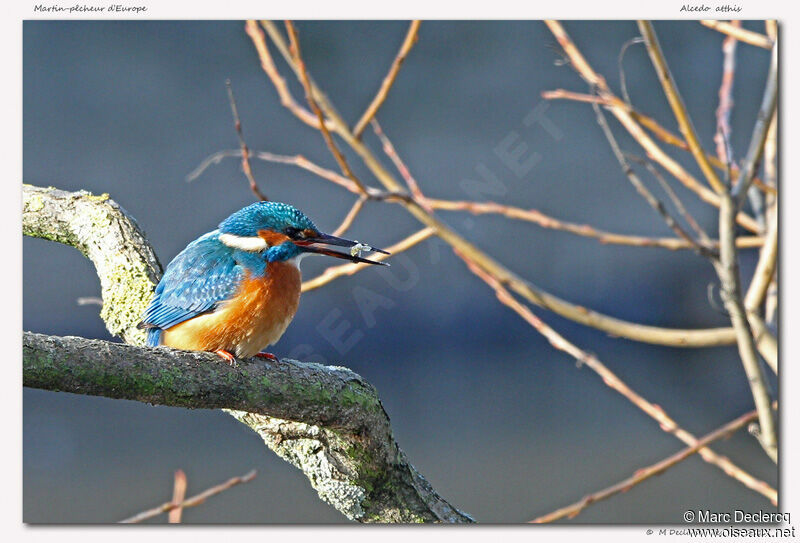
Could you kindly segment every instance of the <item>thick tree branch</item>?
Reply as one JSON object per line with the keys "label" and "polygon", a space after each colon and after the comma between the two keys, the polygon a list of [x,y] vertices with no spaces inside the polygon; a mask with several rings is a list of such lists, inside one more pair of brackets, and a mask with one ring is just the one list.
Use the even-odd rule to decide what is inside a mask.
{"label": "thick tree branch", "polygon": [[444,501],[409,463],[393,438],[389,421],[374,387],[349,369],[284,359],[275,363],[258,358],[242,361],[234,368],[220,362],[215,354],[159,348],[155,349],[76,337],[57,337],[25,332],[23,339],[23,384],[30,387],[189,408],[222,408],[255,430],[272,450],[302,470],[323,499],[351,519],[367,522],[471,522],[470,518]]}
{"label": "thick tree branch", "polygon": [[110,333],[121,336],[127,343],[144,344],[144,331],[135,328],[151,298],[154,287],[162,273],[161,265],[135,221],[107,194],[96,196],[84,191],[70,193],[50,187],[46,189],[23,184],[23,235],[53,240],[74,247],[93,262],[100,280],[103,303],[101,315]]}
{"label": "thick tree branch", "polygon": [[348,369],[286,360],[265,363],[261,358],[241,362],[234,368],[221,363],[214,354],[135,346],[144,342],[134,327],[160,275],[160,268],[149,244],[128,215],[106,195],[97,197],[85,192],[72,193],[26,186],[24,192],[23,233],[75,246],[94,261],[103,287],[103,315],[112,333],[120,333],[130,345],[73,337],[54,337],[25,332],[23,348],[23,386],[191,408],[222,408],[258,433],[273,451],[303,471],[322,499],[351,519],[363,522],[472,522],[471,518],[443,500],[408,461],[393,439],[390,423],[373,386]]}

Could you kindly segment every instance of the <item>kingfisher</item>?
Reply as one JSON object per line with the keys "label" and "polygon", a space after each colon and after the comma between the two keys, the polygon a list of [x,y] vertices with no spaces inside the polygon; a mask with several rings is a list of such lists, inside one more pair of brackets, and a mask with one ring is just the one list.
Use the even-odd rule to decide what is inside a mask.
{"label": "kingfisher", "polygon": [[[278,341],[297,312],[301,289],[300,260],[308,254],[319,254],[361,263],[387,265],[382,262],[361,258],[361,251],[388,252],[357,242],[322,233],[306,215],[291,205],[261,200],[234,213],[219,224],[218,228],[195,239],[170,262],[139,325],[139,329],[147,329],[147,346],[162,345],[178,349],[215,352],[232,366],[237,358],[257,356],[275,359],[275,355],[260,352]],[[349,252],[336,251],[326,245],[349,247]]]}

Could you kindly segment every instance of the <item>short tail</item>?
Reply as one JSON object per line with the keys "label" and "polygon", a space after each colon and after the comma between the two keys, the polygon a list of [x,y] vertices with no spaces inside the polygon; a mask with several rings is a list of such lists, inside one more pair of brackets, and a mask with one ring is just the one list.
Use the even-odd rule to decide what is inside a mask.
{"label": "short tail", "polygon": [[163,330],[159,328],[149,328],[147,331],[147,346],[151,347],[155,347],[161,344],[160,343],[161,337]]}

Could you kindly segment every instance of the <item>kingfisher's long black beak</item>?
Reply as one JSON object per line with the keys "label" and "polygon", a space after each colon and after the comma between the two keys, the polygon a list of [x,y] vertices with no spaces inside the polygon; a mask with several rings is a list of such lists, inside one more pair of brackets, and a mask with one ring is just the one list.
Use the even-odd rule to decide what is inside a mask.
{"label": "kingfisher's long black beak", "polygon": [[[370,251],[377,252],[389,255],[390,253],[384,250],[368,246],[359,242],[338,237],[323,233],[321,233],[317,236],[312,238],[306,238],[300,242],[295,241],[296,244],[302,247],[304,251],[313,253],[326,255],[355,262],[388,266],[390,265],[384,262],[366,259],[359,256],[361,251]],[[317,244],[350,247],[351,251],[347,253],[324,247],[317,246]]]}

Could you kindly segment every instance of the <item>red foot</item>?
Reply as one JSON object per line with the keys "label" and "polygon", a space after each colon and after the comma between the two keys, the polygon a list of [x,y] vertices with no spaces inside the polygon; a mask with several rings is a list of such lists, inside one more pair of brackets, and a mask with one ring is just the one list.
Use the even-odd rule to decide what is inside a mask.
{"label": "red foot", "polygon": [[273,361],[278,362],[278,359],[274,354],[270,353],[260,352],[255,355],[255,357],[261,358],[265,358]]}
{"label": "red foot", "polygon": [[214,352],[223,359],[228,365],[232,367],[236,365],[236,360],[233,354],[225,350],[219,349]]}

